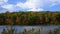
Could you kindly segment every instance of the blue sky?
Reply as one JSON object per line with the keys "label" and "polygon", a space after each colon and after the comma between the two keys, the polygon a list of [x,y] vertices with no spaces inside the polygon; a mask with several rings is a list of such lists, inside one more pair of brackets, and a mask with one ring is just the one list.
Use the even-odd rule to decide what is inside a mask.
{"label": "blue sky", "polygon": [[60,0],[0,0],[0,13],[2,12],[11,11],[9,12],[18,11],[60,11]]}

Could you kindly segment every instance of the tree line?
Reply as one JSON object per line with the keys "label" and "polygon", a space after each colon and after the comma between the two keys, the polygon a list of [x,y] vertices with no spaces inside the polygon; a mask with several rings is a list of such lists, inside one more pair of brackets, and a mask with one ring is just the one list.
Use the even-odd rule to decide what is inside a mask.
{"label": "tree line", "polygon": [[60,12],[32,12],[34,11],[26,12],[10,12],[8,11],[4,13],[0,13],[0,25],[60,25]]}

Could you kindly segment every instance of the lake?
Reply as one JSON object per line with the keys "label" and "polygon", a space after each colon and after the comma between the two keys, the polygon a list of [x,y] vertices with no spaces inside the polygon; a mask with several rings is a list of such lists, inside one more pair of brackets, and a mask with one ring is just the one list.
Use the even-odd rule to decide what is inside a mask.
{"label": "lake", "polygon": [[[13,34],[16,34],[24,31],[24,29],[29,30],[33,28],[36,30],[39,29],[41,29],[42,34],[48,34],[49,30],[52,30],[53,32],[54,29],[60,27],[57,25],[52,25],[50,26],[12,26],[15,30],[15,33]],[[10,29],[11,26],[4,26],[0,26],[0,34],[1,34],[1,33],[3,29],[3,28]]]}

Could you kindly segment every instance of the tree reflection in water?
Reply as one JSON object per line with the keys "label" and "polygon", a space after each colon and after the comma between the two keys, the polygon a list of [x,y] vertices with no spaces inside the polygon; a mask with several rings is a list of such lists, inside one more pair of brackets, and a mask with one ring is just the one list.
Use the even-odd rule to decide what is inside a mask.
{"label": "tree reflection in water", "polygon": [[[1,34],[41,34],[44,33],[40,31],[43,29],[39,28],[33,28],[29,30],[25,29],[24,30],[23,32],[16,33],[18,32],[13,28],[11,27],[10,29],[4,28],[3,27],[3,32],[2,30]],[[46,33],[51,34],[60,34],[60,26],[59,28],[55,28],[53,31],[51,30],[48,32]]]}

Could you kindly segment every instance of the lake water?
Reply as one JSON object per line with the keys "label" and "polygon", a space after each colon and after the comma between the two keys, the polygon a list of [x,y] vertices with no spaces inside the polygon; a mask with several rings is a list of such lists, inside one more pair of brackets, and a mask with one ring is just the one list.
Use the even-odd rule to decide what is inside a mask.
{"label": "lake water", "polygon": [[[53,29],[60,27],[56,25],[52,25],[50,26],[13,26],[13,29],[14,27],[16,31],[15,34],[18,33],[23,32],[25,28],[26,29],[29,30],[33,28],[35,29],[39,29],[40,27],[42,34],[48,34],[46,33],[50,31],[48,30],[55,30]],[[1,34],[1,33],[3,29],[4,28],[8,28],[8,29],[12,26],[0,26],[0,34]]]}

